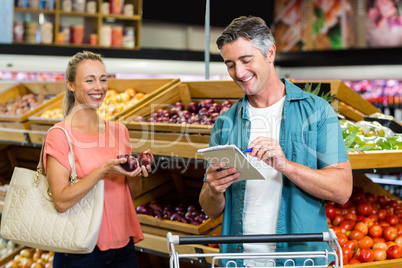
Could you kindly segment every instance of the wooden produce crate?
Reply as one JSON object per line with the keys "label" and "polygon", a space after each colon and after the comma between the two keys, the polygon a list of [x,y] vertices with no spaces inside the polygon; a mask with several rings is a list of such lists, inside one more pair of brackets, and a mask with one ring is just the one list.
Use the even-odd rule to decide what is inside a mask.
{"label": "wooden produce crate", "polygon": [[371,151],[353,152],[349,152],[348,155],[353,170],[365,169],[394,168],[402,167],[402,150],[386,150],[382,151]]}
{"label": "wooden produce crate", "polygon": [[[123,111],[120,112],[113,116],[109,116],[107,119],[112,121],[117,119],[124,115],[132,109],[136,107],[142,103],[148,102],[170,87],[178,83],[180,81],[177,77],[176,79],[108,79],[108,85],[109,89],[114,89],[118,93],[124,92],[127,88],[132,88],[147,95],[140,99],[140,101],[132,106]],[[62,109],[62,98],[60,101],[56,102],[51,106],[45,107],[47,108],[41,110],[29,117],[29,121],[36,124],[49,125],[53,125],[61,121],[62,119],[43,118],[41,116],[46,110],[51,109]]]}
{"label": "wooden produce crate", "polygon": [[[146,204],[153,200],[162,200],[165,202],[176,202],[180,200],[191,200],[195,203],[198,203],[198,196],[200,191],[200,187],[189,187],[184,184],[181,176],[171,170],[159,170],[159,171],[147,178],[143,178],[143,186],[142,190],[134,200],[134,206],[136,207],[142,204]],[[171,232],[175,234],[189,235],[190,234],[205,234],[218,227],[222,223],[222,218],[214,219],[216,220],[208,219],[199,225],[190,224],[172,221],[165,219],[158,219],[148,215],[141,214],[137,214],[144,232],[145,233],[166,237],[167,232]],[[201,183],[202,186],[202,179],[198,179]]]}
{"label": "wooden produce crate", "polygon": [[196,101],[196,102],[207,99],[214,99],[215,102],[221,102],[228,99],[234,102],[241,98],[244,94],[240,88],[231,80],[225,81],[204,81],[182,82],[165,91],[151,102],[142,104],[125,115],[122,120],[125,123],[129,130],[156,131],[183,133],[189,133],[210,134],[213,125],[180,124],[137,122],[132,121],[138,116],[147,117],[154,111],[160,108],[165,108],[170,106],[177,102],[182,102],[186,108],[189,102]]}
{"label": "wooden produce crate", "polygon": [[40,105],[26,113],[18,115],[0,115],[0,121],[13,122],[24,122],[31,116],[40,110],[58,100],[62,98],[64,92],[65,84],[62,82],[54,82],[50,83],[38,82],[34,83],[30,82],[28,83],[21,83],[11,87],[8,89],[0,93],[0,99],[2,103],[10,101],[14,99],[19,95],[23,96],[28,94],[32,94],[37,95],[42,94],[46,96],[46,101]]}
{"label": "wooden produce crate", "polygon": [[336,98],[331,101],[331,104],[335,111],[336,111],[343,115],[348,119],[354,121],[359,121],[364,120],[364,116],[367,116],[376,113],[382,113],[370,103],[362,98],[359,94],[352,89],[347,86],[342,81],[338,80],[299,80],[290,80],[294,83],[303,89],[306,83],[313,83],[313,90],[319,82],[321,85],[321,89],[319,95],[324,94],[330,91],[332,95],[336,94]]}
{"label": "wooden produce crate", "polygon": [[7,266],[7,263],[14,259],[15,256],[19,254],[22,249],[26,248],[27,247],[20,245],[22,246],[18,246],[13,252],[1,259],[0,260],[0,268],[3,268]]}

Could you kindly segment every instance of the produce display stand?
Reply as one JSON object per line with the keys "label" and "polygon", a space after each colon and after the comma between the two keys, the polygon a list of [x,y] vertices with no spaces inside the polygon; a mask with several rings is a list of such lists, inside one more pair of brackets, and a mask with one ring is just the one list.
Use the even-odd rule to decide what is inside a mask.
{"label": "produce display stand", "polygon": [[213,99],[215,102],[220,103],[225,100],[231,100],[233,103],[243,96],[241,89],[231,80],[224,80],[220,81],[202,81],[182,82],[170,88],[162,93],[151,102],[143,104],[133,109],[122,118],[122,122],[126,125],[130,132],[131,141],[134,152],[139,152],[149,148],[158,155],[184,157],[200,159],[203,158],[196,153],[197,149],[208,147],[209,135],[212,129],[212,125],[186,124],[153,123],[147,122],[134,122],[133,120],[138,116],[148,117],[154,111],[160,108],[165,108],[170,106],[177,102],[181,102],[186,107],[192,101],[197,102],[208,99]]}
{"label": "produce display stand", "polygon": [[[192,101],[198,101],[212,98],[218,102],[227,99],[234,101],[242,97],[243,93],[233,81],[213,81],[181,82],[177,79],[143,79],[141,85],[136,86],[131,82],[140,80],[123,80],[109,81],[109,86],[121,90],[131,87],[143,92],[147,90],[154,95],[146,99],[142,99],[139,103],[115,119],[125,124],[129,130],[130,140],[135,154],[150,148],[156,159],[166,159],[170,161],[180,160],[192,162],[192,166],[183,173],[178,167],[171,170],[161,170],[147,178],[143,179],[143,188],[134,202],[136,206],[156,198],[167,198],[184,195],[192,196],[194,200],[198,202],[198,195],[203,183],[202,179],[205,171],[205,166],[195,166],[206,161],[197,153],[198,149],[208,147],[210,133],[213,126],[199,125],[180,125],[160,123],[131,122],[138,114],[145,117],[151,114],[152,110],[165,107],[179,101],[185,105]],[[12,169],[15,165],[24,166],[32,166],[37,163],[37,157],[44,135],[50,126],[60,121],[39,120],[38,115],[47,107],[43,107],[22,121],[22,117],[17,120],[0,120],[0,141],[12,148],[5,147],[2,151],[6,151]],[[203,225],[196,226],[164,220],[158,220],[146,215],[138,215],[144,232],[145,240],[136,245],[137,250],[168,255],[168,250],[166,246],[166,232],[171,232],[175,235],[199,235],[220,234],[220,228],[221,218],[215,221],[210,220]],[[391,198],[396,198],[364,175],[358,173],[375,170],[381,172],[391,169],[402,169],[402,150],[396,151],[381,151],[352,152],[348,154],[354,174],[354,185],[362,187],[368,192],[380,193]],[[347,118],[356,121],[361,120],[362,116],[369,115],[379,111],[340,81],[295,81],[301,88],[307,82],[322,83],[322,88],[327,88],[337,97],[331,102],[334,109]],[[175,247],[179,254],[207,253],[218,254],[218,249],[201,244],[199,245],[182,245]],[[352,265],[347,266],[353,268],[386,268],[402,266],[402,259]],[[52,83],[25,83],[17,86],[48,92]],[[193,262],[199,264],[206,260],[206,264],[211,265],[211,258],[202,259],[194,258]],[[46,102],[48,109],[53,105],[60,105],[62,99],[54,99],[53,103]],[[56,95],[64,91],[65,84],[61,82]],[[0,97],[5,93],[8,89],[0,92]]]}
{"label": "produce display stand", "polygon": [[[123,111],[120,112],[113,116],[111,116],[107,119],[114,121],[125,115],[126,113],[142,104],[145,104],[153,101],[159,94],[180,82],[180,79],[176,78],[168,79],[169,78],[164,79],[108,79],[108,85],[109,89],[114,89],[118,93],[124,92],[127,88],[132,88],[147,95],[140,99],[137,103]],[[50,106],[46,107],[38,111],[28,118],[31,124],[31,131],[27,131],[31,143],[42,143],[44,135],[49,128],[63,119],[58,119],[42,118],[41,116],[47,109],[62,108],[62,99]]]}
{"label": "produce display stand", "polygon": [[27,135],[25,130],[30,129],[30,123],[28,120],[29,117],[38,111],[62,98],[62,92],[64,88],[64,84],[59,82],[53,82],[49,83],[45,82],[31,82],[27,83],[20,83],[3,90],[0,94],[0,99],[2,103],[4,103],[14,99],[19,95],[33,94],[35,95],[42,94],[48,97],[46,101],[35,108],[23,114],[17,115],[0,115],[0,140],[16,142],[26,142]]}
{"label": "produce display stand", "polygon": [[[137,207],[138,205],[145,204],[155,200],[163,200],[163,202],[176,202],[180,200],[184,202],[190,200],[194,203],[198,203],[198,199],[193,198],[198,195],[202,185],[202,179],[195,179],[194,183],[186,185],[184,180],[185,174],[178,170],[173,169],[171,170],[158,170],[149,178],[143,179],[143,187],[141,191],[134,200],[134,206]],[[199,225],[185,223],[173,221],[166,219],[158,219],[152,216],[136,213],[143,227],[147,228],[148,231],[153,234],[161,234],[165,235],[167,231],[173,231],[182,234],[202,234],[209,233],[214,229],[220,225],[222,221],[222,217],[213,220],[209,219]]]}
{"label": "produce display stand", "polygon": [[24,246],[18,246],[13,252],[1,259],[0,260],[0,268],[2,268],[6,267],[7,263],[12,260],[13,260],[15,256],[19,254],[22,249],[27,248]]}
{"label": "produce display stand", "polygon": [[[126,114],[129,110],[133,109],[137,106],[142,103],[146,103],[165,90],[179,82],[181,80],[177,79],[108,79],[107,81],[109,89],[114,89],[118,93],[124,92],[127,88],[132,88],[147,95],[138,102],[128,109],[120,112],[114,116],[108,119],[113,121],[122,116]],[[42,118],[41,116],[47,109],[62,108],[62,99],[54,104],[38,111],[28,118],[31,123],[49,125],[53,125],[56,123],[61,121],[61,119]]]}

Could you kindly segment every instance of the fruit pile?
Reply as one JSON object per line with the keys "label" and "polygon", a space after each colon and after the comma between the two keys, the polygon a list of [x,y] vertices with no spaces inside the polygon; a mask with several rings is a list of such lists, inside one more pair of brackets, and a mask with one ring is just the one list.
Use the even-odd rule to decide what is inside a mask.
{"label": "fruit pile", "polygon": [[186,109],[181,102],[177,102],[170,107],[163,109],[161,108],[156,110],[151,114],[149,118],[145,119],[143,116],[139,116],[133,120],[136,122],[149,122],[183,124],[213,125],[216,120],[218,116],[226,111],[233,105],[231,101],[225,100],[220,103],[214,101],[214,99],[209,99],[196,102],[192,102],[188,103]]}
{"label": "fruit pile", "polygon": [[402,134],[396,134],[388,128],[383,126],[377,122],[360,121],[355,123],[347,120],[340,120],[340,124],[345,144],[348,151],[359,151],[382,150],[397,150],[402,149]]}
{"label": "fruit pile", "polygon": [[62,119],[63,117],[62,110],[60,108],[57,108],[53,109],[48,109],[43,112],[40,117],[42,118],[55,119]]}
{"label": "fruit pile", "polygon": [[146,204],[142,204],[137,206],[136,210],[138,214],[143,214],[147,215],[152,216],[158,219],[162,219],[190,224],[199,225],[204,222],[209,218],[198,205],[192,203],[188,203],[184,202],[176,203],[163,202],[159,200],[154,200]]}
{"label": "fruit pile", "polygon": [[402,256],[402,201],[390,199],[382,195],[375,195],[365,191],[361,188],[355,186],[351,198],[343,205],[328,201],[326,203],[326,212],[328,224],[334,231],[342,248],[343,264],[351,264],[401,258]]}
{"label": "fruit pile", "polygon": [[53,268],[53,262],[54,252],[41,250],[42,249],[24,248],[14,258],[14,259],[8,262],[5,267],[8,268]]}
{"label": "fruit pile", "polygon": [[13,99],[4,103],[0,103],[0,115],[21,115],[33,110],[43,103],[47,100],[45,95],[39,94],[41,95],[28,94],[23,96],[19,95],[18,95]]}
{"label": "fruit pile", "polygon": [[98,110],[98,114],[103,117],[106,118],[110,116],[114,116],[119,113],[123,111],[137,103],[143,98],[148,95],[138,91],[132,88],[128,88],[123,92],[119,93],[113,89],[109,89],[106,94],[106,96],[101,107]]}

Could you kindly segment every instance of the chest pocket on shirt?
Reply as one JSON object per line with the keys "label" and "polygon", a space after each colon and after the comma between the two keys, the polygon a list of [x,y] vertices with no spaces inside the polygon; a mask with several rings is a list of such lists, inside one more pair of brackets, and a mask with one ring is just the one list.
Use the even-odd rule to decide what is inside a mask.
{"label": "chest pocket on shirt", "polygon": [[292,161],[302,164],[311,168],[316,169],[317,167],[317,133],[314,131],[305,131],[301,132],[291,132],[292,156]]}

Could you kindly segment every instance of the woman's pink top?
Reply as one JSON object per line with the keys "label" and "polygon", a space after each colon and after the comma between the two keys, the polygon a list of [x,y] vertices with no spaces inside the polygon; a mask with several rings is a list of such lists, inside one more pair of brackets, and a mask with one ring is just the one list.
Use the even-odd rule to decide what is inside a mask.
{"label": "woman's pink top", "polygon": [[[133,236],[135,243],[144,239],[140,224],[132,200],[126,177],[114,174],[108,174],[103,178],[104,182],[104,211],[97,244],[100,250],[104,250],[120,248],[124,246],[129,242],[129,238]],[[85,177],[95,169],[108,160],[116,158],[118,155],[126,153],[131,154],[132,150],[130,142],[127,128],[122,124],[110,121],[106,121],[106,129],[105,133],[98,136],[89,136],[71,128],[62,122],[55,124],[64,128],[69,134],[75,158],[76,168],[78,179]],[[65,135],[63,131],[59,129],[53,129],[48,133],[44,149],[44,167],[46,171],[46,156],[51,155],[71,172],[71,168],[68,159],[69,146]]]}

